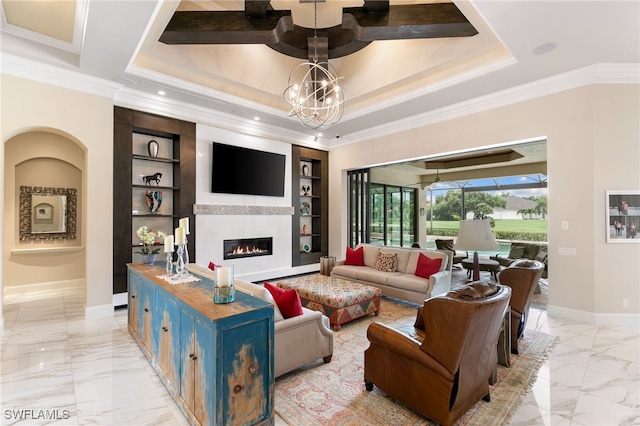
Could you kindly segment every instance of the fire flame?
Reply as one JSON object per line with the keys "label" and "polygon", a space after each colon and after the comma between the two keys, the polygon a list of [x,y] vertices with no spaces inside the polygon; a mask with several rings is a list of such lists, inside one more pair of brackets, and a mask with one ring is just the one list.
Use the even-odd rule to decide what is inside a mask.
{"label": "fire flame", "polygon": [[228,254],[233,255],[241,255],[256,254],[267,253],[268,251],[269,250],[265,250],[258,248],[260,247],[245,245],[247,246],[238,246],[234,247],[232,251]]}

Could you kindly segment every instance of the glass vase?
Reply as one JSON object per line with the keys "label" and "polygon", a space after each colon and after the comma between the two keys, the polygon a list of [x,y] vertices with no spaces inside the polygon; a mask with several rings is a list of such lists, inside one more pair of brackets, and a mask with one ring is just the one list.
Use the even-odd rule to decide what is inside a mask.
{"label": "glass vase", "polygon": [[214,303],[221,304],[233,302],[235,294],[234,279],[234,269],[233,264],[229,266],[217,266],[215,269],[215,280],[213,290],[213,299]]}

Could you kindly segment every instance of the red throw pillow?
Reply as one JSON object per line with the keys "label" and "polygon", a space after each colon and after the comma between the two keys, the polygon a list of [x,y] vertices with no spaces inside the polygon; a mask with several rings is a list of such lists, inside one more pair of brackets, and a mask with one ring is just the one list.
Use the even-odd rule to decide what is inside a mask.
{"label": "red throw pillow", "polygon": [[283,294],[285,290],[278,287],[270,283],[265,281],[263,284],[266,289],[270,292],[275,301]]}
{"label": "red throw pillow", "polygon": [[438,258],[432,259],[420,252],[416,268],[415,275],[421,277],[425,278],[429,278],[432,274],[437,273],[440,269],[442,263],[442,259]]}
{"label": "red throw pillow", "polygon": [[217,265],[212,262],[209,262],[208,268],[213,271],[216,270],[214,269],[218,267],[221,265]]}
{"label": "red throw pillow", "polygon": [[264,287],[270,292],[282,314],[285,319],[301,315],[303,314],[301,301],[298,293],[294,290],[288,290],[282,289],[267,282],[264,282]]}
{"label": "red throw pillow", "polygon": [[361,266],[365,266],[364,259],[364,254],[363,247],[359,247],[358,249],[353,249],[347,246],[346,250],[345,265]]}

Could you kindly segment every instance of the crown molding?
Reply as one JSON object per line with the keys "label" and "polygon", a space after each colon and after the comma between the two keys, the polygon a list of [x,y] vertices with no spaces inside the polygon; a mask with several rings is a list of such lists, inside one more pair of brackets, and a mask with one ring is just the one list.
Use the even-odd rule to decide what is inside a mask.
{"label": "crown molding", "polygon": [[543,79],[462,102],[383,125],[371,127],[363,131],[350,134],[346,140],[331,143],[330,148],[347,144],[356,143],[429,125],[517,103],[592,84],[640,84],[640,64],[596,64]]}
{"label": "crown molding", "polygon": [[[197,105],[149,94],[118,83],[84,74],[79,71],[67,69],[20,57],[7,53],[1,53],[0,72],[18,77],[112,99],[116,105],[205,124],[245,134],[328,151],[334,147],[360,142],[429,125],[448,120],[517,103],[592,84],[640,84],[640,64],[596,64],[476,98],[379,126],[374,126],[341,138],[339,142],[323,139],[317,141],[303,129],[297,131]],[[251,101],[239,99],[230,95],[208,89],[206,98],[212,97],[217,102],[229,102],[253,109],[258,108],[273,116],[273,108],[266,108]],[[170,87],[175,86],[175,81],[167,80],[166,85]],[[136,75],[151,75],[136,69]],[[197,87],[181,87],[181,89],[192,91]],[[194,93],[203,93],[200,86]],[[158,75],[152,77],[157,81]]]}
{"label": "crown molding", "polygon": [[68,89],[82,92],[103,97],[112,98],[121,85],[104,79],[86,75],[78,71],[67,69],[20,57],[7,53],[0,54],[0,72],[6,74]]}
{"label": "crown molding", "polygon": [[324,150],[329,149],[323,144],[315,141],[307,134],[293,131],[261,122],[189,103],[170,99],[129,88],[123,87],[115,94],[114,105],[146,112],[195,122],[251,136],[260,137],[287,143],[307,146]]}

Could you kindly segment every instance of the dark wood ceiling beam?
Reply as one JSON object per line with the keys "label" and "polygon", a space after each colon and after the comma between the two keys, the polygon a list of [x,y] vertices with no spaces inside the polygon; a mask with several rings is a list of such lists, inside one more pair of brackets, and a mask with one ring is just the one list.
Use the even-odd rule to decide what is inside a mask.
{"label": "dark wood ceiling beam", "polygon": [[267,16],[267,12],[272,9],[270,5],[270,0],[245,0],[245,6],[244,13],[247,18],[263,18]]}
{"label": "dark wood ceiling beam", "polygon": [[389,11],[389,1],[385,0],[365,0],[363,7],[367,12],[372,13],[385,13]]}
{"label": "dark wood ceiling beam", "polygon": [[270,11],[265,17],[257,19],[248,19],[243,11],[225,11],[221,12],[199,11],[180,11],[175,13],[159,40],[166,44],[263,44],[279,42],[279,34],[287,30],[279,27],[283,17],[290,17],[290,11]]}
{"label": "dark wood ceiling beam", "polygon": [[[354,21],[349,21],[349,28],[355,33],[355,38],[362,41],[412,39],[454,37],[464,37],[476,35],[478,32],[454,4],[450,3],[436,3],[428,4],[390,6],[387,14],[369,13],[361,8],[345,8],[343,13],[353,15],[357,26],[352,26]],[[345,23],[343,19],[343,28]]]}
{"label": "dark wood ceiling beam", "polygon": [[[246,11],[224,11],[220,12],[200,11],[183,11],[175,13],[160,38],[161,42],[168,44],[264,44],[285,55],[307,60],[311,54],[308,38],[313,36],[315,30],[294,25],[290,11],[274,11],[267,0],[251,1],[247,0],[245,4]],[[347,8],[343,14],[342,25],[317,30],[318,36],[328,38],[328,58],[333,59],[349,55],[362,49],[375,40],[389,40],[471,36],[478,33],[454,4],[448,3],[390,6],[387,1],[366,1],[364,8]]]}

